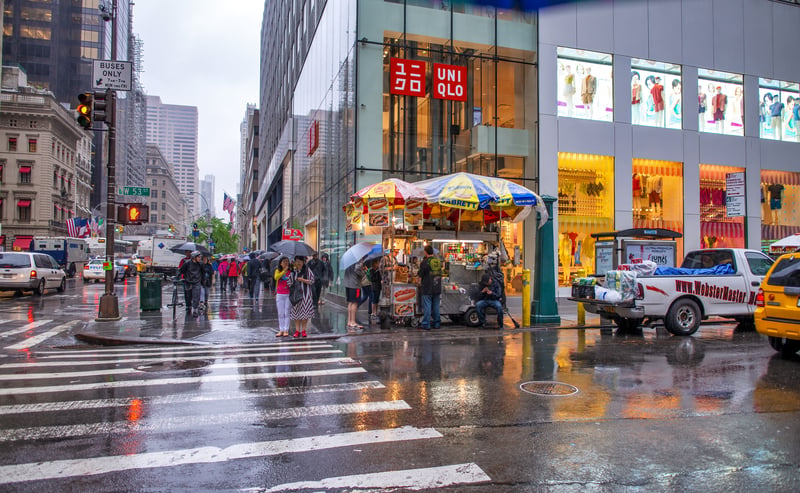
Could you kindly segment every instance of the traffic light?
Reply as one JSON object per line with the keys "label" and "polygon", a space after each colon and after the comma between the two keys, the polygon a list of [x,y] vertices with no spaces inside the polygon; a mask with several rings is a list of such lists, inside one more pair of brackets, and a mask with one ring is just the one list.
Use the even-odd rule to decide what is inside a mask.
{"label": "traffic light", "polygon": [[143,204],[133,203],[129,203],[127,204],[119,204],[117,211],[117,222],[120,224],[141,224],[149,221],[149,206]]}
{"label": "traffic light", "polygon": [[92,107],[93,99],[91,93],[82,93],[78,95],[79,104],[77,107],[78,116],[76,121],[85,129],[90,129],[92,124]]}
{"label": "traffic light", "polygon": [[92,120],[99,122],[105,122],[107,118],[106,108],[107,108],[107,91],[96,91],[93,95],[93,101]]}

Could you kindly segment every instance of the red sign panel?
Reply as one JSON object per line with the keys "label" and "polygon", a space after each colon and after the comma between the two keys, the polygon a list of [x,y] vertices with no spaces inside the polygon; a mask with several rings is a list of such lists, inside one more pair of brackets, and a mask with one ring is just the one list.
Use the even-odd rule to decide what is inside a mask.
{"label": "red sign panel", "polygon": [[319,121],[315,120],[312,123],[309,129],[308,136],[308,146],[309,148],[307,156],[312,156],[319,146]]}
{"label": "red sign panel", "polygon": [[282,240],[289,240],[298,241],[303,239],[303,234],[301,230],[295,229],[287,228],[283,229]]}
{"label": "red sign panel", "polygon": [[463,66],[440,64],[434,64],[433,71],[433,98],[450,100],[463,101],[467,101],[467,68]]}
{"label": "red sign panel", "polygon": [[390,65],[390,90],[391,94],[425,97],[425,85],[426,71],[425,62],[421,61],[393,58],[392,57]]}

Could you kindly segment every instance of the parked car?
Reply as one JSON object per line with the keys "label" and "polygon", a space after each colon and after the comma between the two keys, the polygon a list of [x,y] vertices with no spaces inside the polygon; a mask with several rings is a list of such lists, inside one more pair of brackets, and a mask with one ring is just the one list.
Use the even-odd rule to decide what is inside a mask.
{"label": "parked car", "polygon": [[[84,266],[83,275],[82,275],[84,282],[92,281],[99,282],[105,280],[105,272],[103,269],[104,259],[93,259]],[[113,280],[118,281],[124,279],[124,266],[120,265],[115,262],[114,270],[115,274]]]}
{"label": "parked car", "polygon": [[755,324],[758,332],[767,336],[771,346],[785,357],[790,357],[800,350],[800,253],[789,253],[779,257],[762,282],[756,297]]}
{"label": "parked car", "polygon": [[128,258],[116,259],[115,264],[120,267],[121,267],[124,273],[123,277],[134,277],[137,273],[137,269],[135,264],[133,260]]}
{"label": "parked car", "polygon": [[23,252],[0,252],[0,291],[15,291],[21,294],[25,289],[41,296],[48,289],[55,288],[59,292],[63,292],[66,285],[66,274],[53,257],[47,254]]}

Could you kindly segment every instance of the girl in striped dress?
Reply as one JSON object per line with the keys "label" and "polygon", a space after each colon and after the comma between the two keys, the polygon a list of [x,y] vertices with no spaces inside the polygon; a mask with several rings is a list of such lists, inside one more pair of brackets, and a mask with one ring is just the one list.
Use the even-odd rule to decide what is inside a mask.
{"label": "girl in striped dress", "polygon": [[314,276],[311,270],[307,267],[305,257],[299,256],[295,258],[294,269],[289,278],[289,288],[295,283],[301,283],[303,294],[303,300],[290,308],[290,318],[295,321],[295,327],[294,338],[307,337],[306,329],[309,321],[314,315],[314,308],[312,290],[312,286],[314,282]]}

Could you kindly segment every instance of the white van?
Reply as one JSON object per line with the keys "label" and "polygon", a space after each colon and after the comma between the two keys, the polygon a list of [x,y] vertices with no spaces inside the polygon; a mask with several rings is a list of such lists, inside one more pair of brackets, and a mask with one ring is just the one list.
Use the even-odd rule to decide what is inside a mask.
{"label": "white van", "polygon": [[15,291],[19,294],[26,290],[38,295],[43,295],[46,289],[54,288],[59,292],[64,292],[66,284],[66,274],[53,257],[47,254],[23,252],[0,252],[0,291]]}

